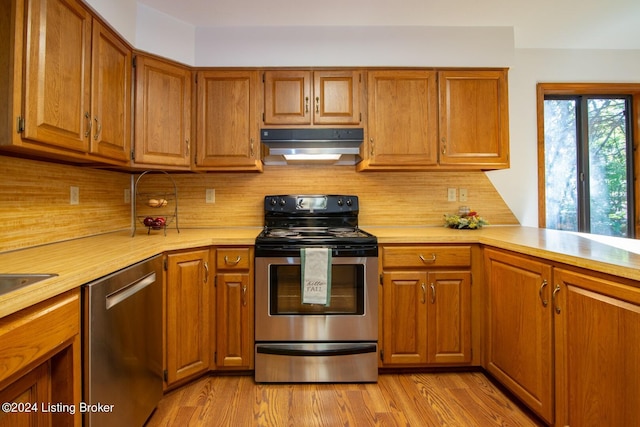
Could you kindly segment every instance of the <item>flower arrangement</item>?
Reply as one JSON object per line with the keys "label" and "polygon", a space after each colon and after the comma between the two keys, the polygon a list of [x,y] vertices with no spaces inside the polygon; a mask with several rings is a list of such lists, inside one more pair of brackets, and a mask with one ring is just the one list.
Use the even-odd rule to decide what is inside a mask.
{"label": "flower arrangement", "polygon": [[445,227],[451,228],[462,229],[477,229],[489,224],[486,220],[479,216],[477,212],[469,210],[469,211],[462,212],[462,211],[458,214],[454,214],[450,215],[446,214],[444,215]]}

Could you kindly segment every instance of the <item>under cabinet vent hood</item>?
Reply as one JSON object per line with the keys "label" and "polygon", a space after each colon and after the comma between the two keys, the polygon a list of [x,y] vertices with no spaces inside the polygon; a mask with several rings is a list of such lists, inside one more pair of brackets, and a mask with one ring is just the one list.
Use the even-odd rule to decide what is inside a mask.
{"label": "under cabinet vent hood", "polygon": [[362,128],[342,128],[338,129],[322,128],[305,128],[301,129],[261,129],[261,141],[265,150],[263,157],[264,164],[271,165],[325,163],[340,165],[354,165],[360,161],[360,146],[363,141],[364,133]]}

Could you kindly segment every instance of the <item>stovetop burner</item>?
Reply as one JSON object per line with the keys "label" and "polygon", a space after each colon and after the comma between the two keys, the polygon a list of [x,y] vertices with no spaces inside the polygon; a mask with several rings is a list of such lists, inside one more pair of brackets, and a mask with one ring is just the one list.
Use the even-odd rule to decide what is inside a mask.
{"label": "stovetop burner", "polygon": [[265,210],[265,228],[256,238],[256,256],[269,256],[264,254],[299,253],[301,248],[310,247],[329,247],[333,249],[334,253],[359,252],[377,253],[377,238],[371,234],[359,228],[357,222],[359,206],[357,196],[331,195],[288,195],[284,196],[266,196],[264,204]]}

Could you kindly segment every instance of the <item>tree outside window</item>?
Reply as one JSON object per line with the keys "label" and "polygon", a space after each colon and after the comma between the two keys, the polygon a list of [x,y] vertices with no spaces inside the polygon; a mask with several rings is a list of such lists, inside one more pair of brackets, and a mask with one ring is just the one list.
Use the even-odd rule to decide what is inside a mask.
{"label": "tree outside window", "polygon": [[548,228],[583,232],[622,237],[635,237],[634,210],[634,153],[632,139],[632,116],[633,97],[629,95],[582,94],[541,93],[539,89],[539,99],[542,94],[543,126],[540,161],[544,163],[541,168],[541,183],[539,187],[544,197],[541,212],[541,226]]}

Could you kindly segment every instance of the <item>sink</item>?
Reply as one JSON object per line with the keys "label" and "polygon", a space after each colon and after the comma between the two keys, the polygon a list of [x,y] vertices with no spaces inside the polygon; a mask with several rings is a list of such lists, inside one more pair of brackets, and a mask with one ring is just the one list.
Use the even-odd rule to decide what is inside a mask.
{"label": "sink", "polygon": [[0,274],[0,295],[2,295],[21,288],[27,286],[31,285],[46,279],[57,276],[57,274]]}

